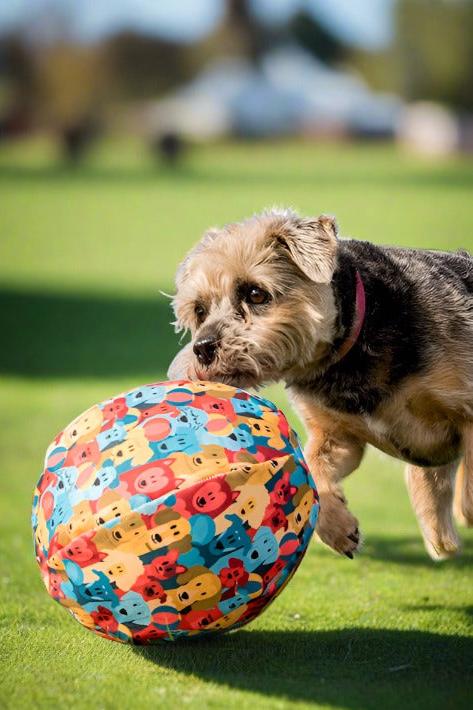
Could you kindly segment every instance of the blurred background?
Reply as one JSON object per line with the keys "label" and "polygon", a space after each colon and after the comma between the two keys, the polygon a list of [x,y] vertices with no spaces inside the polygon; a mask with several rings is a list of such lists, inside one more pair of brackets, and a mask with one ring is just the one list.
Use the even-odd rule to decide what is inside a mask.
{"label": "blurred background", "polygon": [[40,132],[51,134],[66,161],[78,161],[101,136],[113,133],[139,135],[149,150],[169,164],[178,161],[187,143],[206,142],[230,138],[263,139],[293,135],[313,140],[396,140],[422,153],[473,152],[473,4],[468,0],[208,0],[183,0],[177,3],[148,0],[34,0],[11,0],[0,5],[0,138],[5,141]]}
{"label": "blurred background", "polygon": [[[235,692],[201,679],[193,658],[189,684],[117,649],[100,661],[94,645],[46,600],[33,560],[29,520],[31,496],[49,441],[74,417],[95,402],[145,382],[164,379],[169,362],[179,347],[169,302],[176,265],[207,227],[239,219],[272,204],[292,206],[306,214],[333,213],[343,234],[378,242],[439,249],[473,248],[473,3],[469,0],[51,0],[0,0],[0,555],[4,563],[0,583],[0,607],[13,661],[6,666],[11,707],[104,706],[127,692],[128,705],[159,699],[194,702],[197,687],[212,707],[255,707],[254,693]],[[237,674],[254,690],[307,701],[318,698],[324,707],[471,707],[465,680],[471,660],[472,531],[461,558],[436,568],[426,556],[402,480],[402,464],[372,450],[346,486],[351,509],[360,517],[366,542],[358,560],[345,563],[320,545],[312,546],[290,592],[279,600],[256,628],[284,630],[279,651],[267,640],[275,674],[260,682],[257,668]],[[289,631],[302,680],[291,682],[284,664]],[[282,406],[303,435],[279,384],[265,393]],[[319,636],[322,628],[335,639],[333,647]],[[233,667],[224,680],[232,688]],[[356,626],[368,630],[352,637]]]}

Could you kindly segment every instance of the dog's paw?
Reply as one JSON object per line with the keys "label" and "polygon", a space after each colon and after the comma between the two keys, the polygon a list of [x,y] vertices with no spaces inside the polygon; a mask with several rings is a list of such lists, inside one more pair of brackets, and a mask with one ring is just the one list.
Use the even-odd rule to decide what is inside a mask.
{"label": "dog's paw", "polygon": [[460,550],[460,540],[453,529],[442,535],[434,534],[429,535],[429,534],[423,531],[424,542],[428,553],[432,560],[437,561],[442,561],[456,556]]}
{"label": "dog's paw", "polygon": [[357,520],[346,507],[346,503],[342,496],[337,493],[330,492],[328,493],[320,493],[320,510],[316,530],[319,537],[322,541],[337,552],[353,559],[355,553],[359,550],[361,543],[361,537]]}

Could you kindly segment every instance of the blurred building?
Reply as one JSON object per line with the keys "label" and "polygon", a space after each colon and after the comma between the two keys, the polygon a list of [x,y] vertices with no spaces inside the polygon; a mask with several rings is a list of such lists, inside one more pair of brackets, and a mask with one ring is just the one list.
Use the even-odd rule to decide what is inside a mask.
{"label": "blurred building", "polygon": [[264,53],[256,65],[243,58],[223,58],[212,61],[193,81],[149,106],[145,116],[149,132],[153,132],[161,126],[172,127],[195,139],[215,138],[230,134],[254,138],[296,134],[329,135],[333,136],[394,137],[403,103],[395,96],[372,92],[361,78],[350,72],[331,68],[296,45],[288,45]]}

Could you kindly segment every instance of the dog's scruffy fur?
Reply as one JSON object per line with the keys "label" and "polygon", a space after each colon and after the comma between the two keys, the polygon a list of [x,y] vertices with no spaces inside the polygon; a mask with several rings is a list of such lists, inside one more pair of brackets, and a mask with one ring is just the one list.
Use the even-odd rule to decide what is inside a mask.
{"label": "dog's scruffy fur", "polygon": [[[459,544],[452,513],[463,523],[473,526],[473,259],[467,252],[456,253],[378,246],[362,241],[339,239],[333,217],[304,218],[289,210],[271,210],[244,221],[208,231],[178,269],[174,304],[178,327],[191,330],[192,342],[175,357],[169,376],[217,380],[248,388],[283,379],[308,431],[306,456],[320,492],[321,507],[317,530],[321,539],[335,550],[351,558],[361,542],[357,521],[348,508],[339,482],[358,467],[367,442],[407,463],[406,475],[409,492],[429,554],[436,560],[456,554]],[[341,357],[342,345],[352,331],[355,316],[356,270],[361,276],[366,296],[366,313],[360,334],[348,353]],[[197,357],[198,344],[209,340],[216,346],[211,361]],[[247,296],[256,287],[256,304]]]}

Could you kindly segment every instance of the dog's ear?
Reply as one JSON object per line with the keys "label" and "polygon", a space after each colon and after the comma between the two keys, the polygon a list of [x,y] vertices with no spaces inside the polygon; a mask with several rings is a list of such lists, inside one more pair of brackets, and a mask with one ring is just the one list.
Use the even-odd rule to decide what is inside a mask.
{"label": "dog's ear", "polygon": [[336,265],[337,247],[337,225],[334,216],[322,215],[317,218],[301,218],[294,215],[276,237],[279,245],[288,252],[293,261],[307,277],[318,283],[329,283]]}

